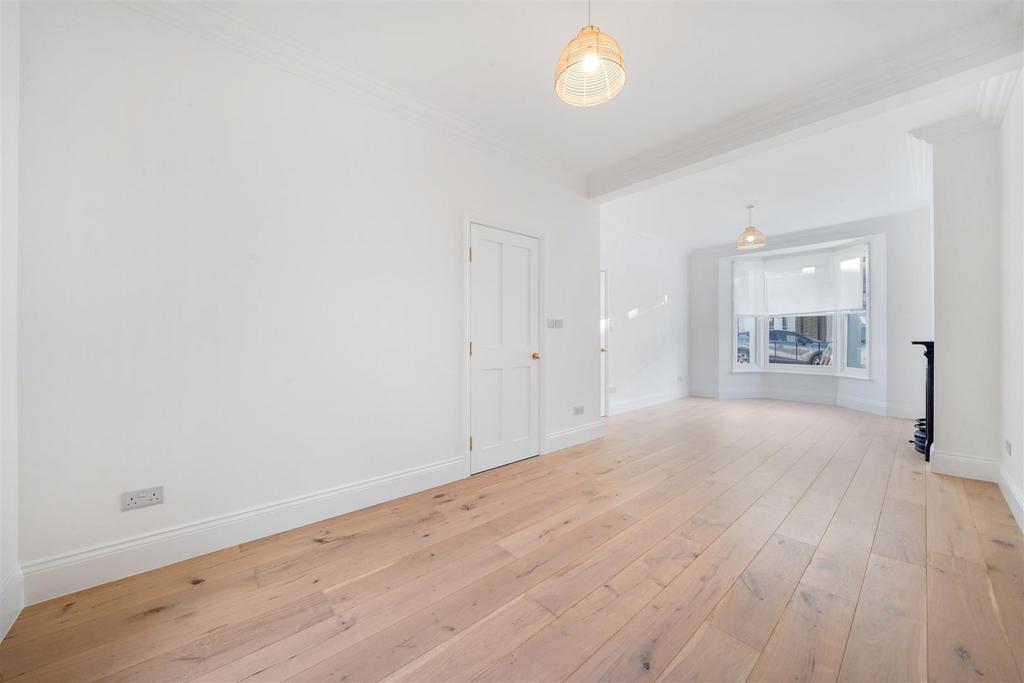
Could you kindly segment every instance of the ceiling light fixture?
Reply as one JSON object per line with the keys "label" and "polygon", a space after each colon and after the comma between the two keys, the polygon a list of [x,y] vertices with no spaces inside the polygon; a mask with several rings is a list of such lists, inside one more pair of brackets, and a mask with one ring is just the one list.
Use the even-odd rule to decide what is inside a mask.
{"label": "ceiling light fixture", "polygon": [[616,96],[624,88],[626,76],[622,51],[616,40],[590,23],[590,0],[588,0],[588,22],[563,50],[557,64],[555,74],[555,91],[559,98],[570,105],[579,106],[590,106],[604,102]]}
{"label": "ceiling light fixture", "polygon": [[743,251],[760,249],[766,247],[766,239],[765,235],[752,225],[752,210],[755,205],[747,205],[748,215],[748,225],[736,241],[736,249]]}

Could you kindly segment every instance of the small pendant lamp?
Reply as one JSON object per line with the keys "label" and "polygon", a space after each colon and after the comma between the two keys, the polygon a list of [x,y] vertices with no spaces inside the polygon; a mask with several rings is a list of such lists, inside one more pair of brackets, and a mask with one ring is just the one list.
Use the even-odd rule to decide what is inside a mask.
{"label": "small pendant lamp", "polygon": [[625,84],[626,76],[622,51],[616,40],[590,23],[590,4],[588,0],[588,24],[581,29],[578,35],[569,42],[563,50],[556,66],[555,75],[555,91],[559,98],[570,105],[579,106],[592,106],[609,100],[621,92]]}
{"label": "small pendant lamp", "polygon": [[748,225],[738,238],[736,242],[736,249],[743,251],[760,249],[766,247],[766,238],[764,234],[752,225],[752,213],[753,205],[747,205],[748,215]]}

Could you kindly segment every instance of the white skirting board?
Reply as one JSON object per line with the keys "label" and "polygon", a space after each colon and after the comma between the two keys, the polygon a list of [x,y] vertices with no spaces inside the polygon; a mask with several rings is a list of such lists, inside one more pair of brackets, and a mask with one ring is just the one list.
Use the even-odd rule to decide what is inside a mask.
{"label": "white skirting board", "polygon": [[888,404],[883,402],[856,397],[838,397],[834,394],[804,391],[759,390],[723,390],[719,397],[724,400],[745,399],[767,399],[830,405],[852,409],[876,415],[912,419],[923,416],[925,408],[913,406],[896,404]]}
{"label": "white skirting board", "polygon": [[687,396],[687,392],[682,391],[650,394],[627,400],[610,399],[608,405],[608,413],[611,415],[619,414],[659,404],[668,401],[680,399]]}
{"label": "white skirting board", "polygon": [[24,595],[23,576],[21,570],[17,569],[8,576],[0,587],[0,641],[5,636],[24,606]]}
{"label": "white skirting board", "polygon": [[[23,601],[21,575],[17,574],[16,599],[9,602],[5,591],[3,604],[5,620],[9,603],[13,610],[12,622],[23,603],[31,604],[285,531],[462,479],[466,476],[465,458],[457,457],[392,474],[201,521],[158,531],[61,555],[23,564],[24,584]],[[543,452],[548,453],[600,438],[604,435],[604,420],[546,434]]]}
{"label": "white skirting board", "polygon": [[837,397],[834,403],[838,406],[848,408],[881,416],[892,416],[886,403],[857,397]]}
{"label": "white skirting board", "polygon": [[162,530],[49,558],[22,564],[25,602],[31,604],[291,529],[313,523],[460,479],[465,476],[465,460],[459,457],[410,469],[400,472],[201,521]]}
{"label": "white skirting board", "polygon": [[901,404],[887,403],[886,414],[891,417],[910,419],[917,419],[925,416],[925,409],[923,405]]}
{"label": "white skirting board", "polygon": [[602,420],[547,434],[545,438],[542,453],[549,453],[600,438],[604,436],[605,428],[604,421]]}
{"label": "white skirting board", "polygon": [[1018,487],[1006,476],[1006,472],[1002,471],[999,481],[999,485],[1005,499],[1020,528],[1024,531],[1024,492]]}
{"label": "white skirting board", "polygon": [[933,446],[931,455],[930,468],[932,472],[965,478],[998,483],[1000,479],[1000,464],[997,460],[985,459],[963,454],[940,451]]}

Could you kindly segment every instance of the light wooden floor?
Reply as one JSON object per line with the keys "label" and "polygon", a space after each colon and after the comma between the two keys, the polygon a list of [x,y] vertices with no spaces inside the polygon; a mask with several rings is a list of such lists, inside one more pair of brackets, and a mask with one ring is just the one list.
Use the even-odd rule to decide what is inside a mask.
{"label": "light wooden floor", "polygon": [[1024,543],[996,486],[930,474],[907,441],[911,423],[829,407],[766,401],[723,402],[688,398],[610,419],[606,438],[382,505],[27,608],[0,647],[0,678],[24,680],[402,680],[435,681],[657,680],[750,681],[843,680],[1019,681],[1024,663]]}

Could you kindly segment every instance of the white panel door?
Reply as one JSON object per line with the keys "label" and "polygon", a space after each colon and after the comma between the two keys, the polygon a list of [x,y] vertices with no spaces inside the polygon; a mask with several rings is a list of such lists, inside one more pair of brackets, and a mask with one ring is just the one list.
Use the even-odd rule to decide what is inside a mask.
{"label": "white panel door", "polygon": [[470,372],[471,472],[476,473],[539,454],[539,306],[538,239],[476,224],[471,224],[470,301]]}

